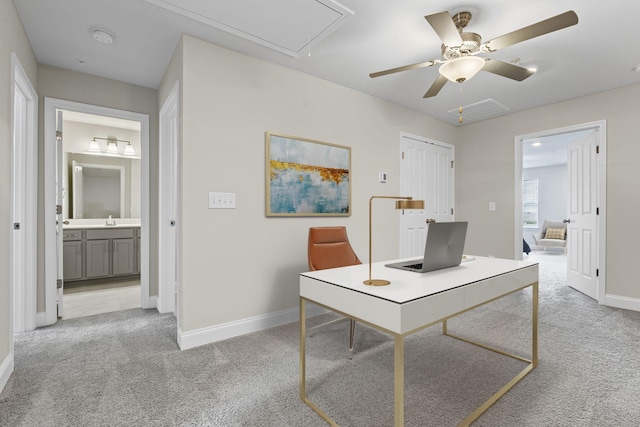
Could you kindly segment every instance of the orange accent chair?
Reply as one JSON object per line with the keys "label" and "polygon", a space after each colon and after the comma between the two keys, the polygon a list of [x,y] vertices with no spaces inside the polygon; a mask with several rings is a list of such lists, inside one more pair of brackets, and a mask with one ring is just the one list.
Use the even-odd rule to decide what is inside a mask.
{"label": "orange accent chair", "polygon": [[[362,263],[353,250],[347,236],[346,228],[343,226],[334,226],[332,227],[312,227],[309,229],[308,248],[308,262],[310,271],[320,270],[355,265]],[[314,327],[309,329],[311,337],[315,329],[345,320],[350,320],[350,330],[349,353],[351,358],[353,354],[355,330],[355,320],[343,317]]]}

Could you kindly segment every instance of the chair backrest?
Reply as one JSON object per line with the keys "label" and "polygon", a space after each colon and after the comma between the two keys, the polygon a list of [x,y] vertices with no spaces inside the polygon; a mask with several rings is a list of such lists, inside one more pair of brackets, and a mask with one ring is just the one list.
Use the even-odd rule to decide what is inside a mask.
{"label": "chair backrest", "polygon": [[[544,239],[544,237],[548,228],[562,229],[566,230],[567,226],[568,225],[561,220],[549,220],[545,219],[541,230],[541,234]],[[566,231],[565,233],[565,240],[566,238]]]}
{"label": "chair backrest", "polygon": [[348,239],[345,226],[335,226],[333,227],[312,227],[309,229],[308,248],[308,262],[310,271],[360,264],[362,264],[353,250]]}

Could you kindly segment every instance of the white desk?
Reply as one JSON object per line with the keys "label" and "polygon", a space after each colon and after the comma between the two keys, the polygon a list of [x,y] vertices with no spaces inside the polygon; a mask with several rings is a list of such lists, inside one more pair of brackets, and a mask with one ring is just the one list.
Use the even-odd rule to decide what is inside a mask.
{"label": "white desk", "polygon": [[[465,419],[460,425],[469,425],[526,375],[538,365],[538,263],[492,258],[476,257],[473,261],[466,262],[457,267],[422,274],[384,267],[389,261],[372,264],[372,277],[391,281],[391,285],[378,287],[364,285],[363,280],[368,279],[368,264],[302,273],[300,279],[300,398],[331,425],[337,425],[330,417],[308,399],[306,392],[306,302],[314,303],[387,333],[394,337],[394,426],[404,426],[404,337],[437,323],[443,323],[443,333],[527,363],[526,368]],[[530,286],[532,287],[532,354],[530,359],[510,354],[447,333],[447,319]]]}

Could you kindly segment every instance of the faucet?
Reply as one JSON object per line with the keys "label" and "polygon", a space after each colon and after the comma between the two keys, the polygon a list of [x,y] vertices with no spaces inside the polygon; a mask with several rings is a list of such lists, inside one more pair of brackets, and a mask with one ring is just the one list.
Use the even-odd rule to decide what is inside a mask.
{"label": "faucet", "polygon": [[105,225],[108,226],[115,226],[116,224],[114,220],[112,219],[112,215],[109,215],[108,219],[107,220]]}

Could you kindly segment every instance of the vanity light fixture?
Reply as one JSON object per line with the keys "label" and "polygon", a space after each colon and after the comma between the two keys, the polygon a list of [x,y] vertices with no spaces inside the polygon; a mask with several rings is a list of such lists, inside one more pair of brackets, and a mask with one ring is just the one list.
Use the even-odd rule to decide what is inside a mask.
{"label": "vanity light fixture", "polygon": [[104,138],[102,137],[93,137],[91,142],[87,151],[94,153],[98,153],[102,152],[98,143],[97,140],[103,140],[107,141],[106,149],[105,153],[112,155],[120,155],[118,148],[118,142],[127,143],[124,150],[122,154],[126,156],[135,156],[136,154],[135,150],[131,144],[131,142],[126,140],[120,140],[113,137]]}

